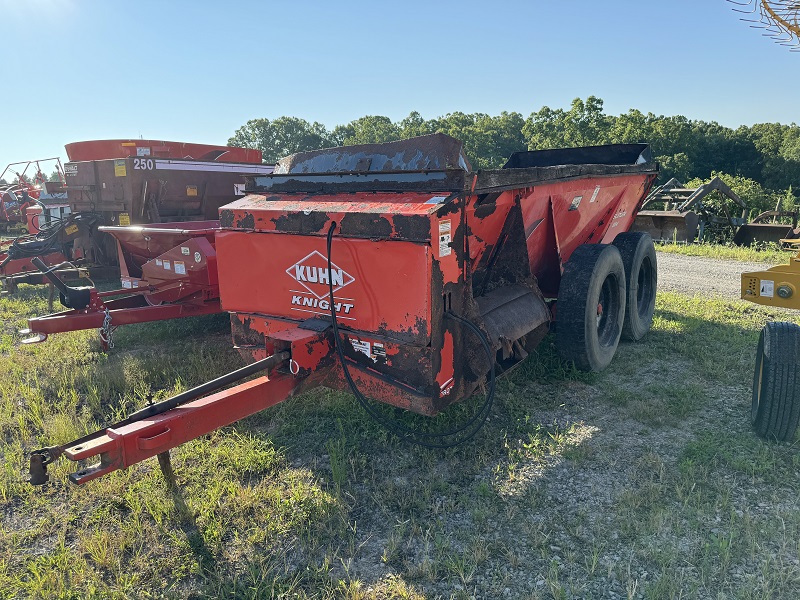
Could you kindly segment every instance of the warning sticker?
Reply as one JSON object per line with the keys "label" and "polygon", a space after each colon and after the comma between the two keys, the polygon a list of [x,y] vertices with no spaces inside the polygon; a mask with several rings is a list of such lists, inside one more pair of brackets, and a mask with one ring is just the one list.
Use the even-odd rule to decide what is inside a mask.
{"label": "warning sticker", "polygon": [[77,232],[79,227],[75,224],[70,224],[72,225],[67,226],[64,230],[67,235],[71,235]]}
{"label": "warning sticker", "polygon": [[439,257],[449,256],[452,250],[450,244],[452,240],[451,231],[451,220],[447,219],[439,222]]}
{"label": "warning sticker", "polygon": [[130,289],[132,286],[131,281],[127,279],[122,279],[122,287],[128,289]]}
{"label": "warning sticker", "polygon": [[141,157],[142,156],[150,156],[151,154],[151,149],[148,147],[138,147],[136,148],[137,156]]}
{"label": "warning sticker", "polygon": [[385,361],[386,357],[386,352],[385,347],[382,343],[374,342],[373,345],[372,355],[372,359],[375,361],[381,360]]}
{"label": "warning sticker", "polygon": [[198,190],[197,186],[193,185],[188,185],[187,184],[186,189],[187,196],[194,197],[198,196]]}
{"label": "warning sticker", "polygon": [[185,275],[186,274],[186,270],[185,263],[182,261],[174,261],[174,272],[177,274]]}
{"label": "warning sticker", "polygon": [[155,262],[156,266],[163,266],[163,260],[161,259],[156,259]]}
{"label": "warning sticker", "polygon": [[78,165],[75,163],[67,163],[64,167],[64,172],[65,176],[76,176],[78,173]]}
{"label": "warning sticker", "polygon": [[119,159],[114,161],[114,172],[116,177],[126,177],[126,164],[125,159]]}
{"label": "warning sticker", "polygon": [[349,340],[355,350],[364,354],[371,358],[371,346],[370,342],[366,341],[361,341],[355,338],[349,338]]}
{"label": "warning sticker", "polygon": [[163,264],[164,269],[169,270],[171,270],[171,264],[169,260],[165,260],[164,259]]}
{"label": "warning sticker", "polygon": [[575,196],[572,201],[569,208],[569,211],[572,211],[577,210],[582,200],[583,196]]}
{"label": "warning sticker", "polygon": [[595,202],[600,191],[600,185],[596,186],[592,195],[590,199],[590,203],[594,203]]}
{"label": "warning sticker", "polygon": [[195,252],[194,255],[194,259],[196,263],[200,263],[202,258],[200,252]]}
{"label": "warning sticker", "polygon": [[767,297],[771,298],[774,297],[774,281],[770,280],[761,280],[760,291],[760,297]]}
{"label": "warning sticker", "polygon": [[186,247],[182,246],[181,249],[181,253],[188,256],[190,254],[190,250],[189,247]]}
{"label": "warning sticker", "polygon": [[120,213],[118,219],[119,225],[122,226],[129,226],[130,224],[130,218],[128,213]]}

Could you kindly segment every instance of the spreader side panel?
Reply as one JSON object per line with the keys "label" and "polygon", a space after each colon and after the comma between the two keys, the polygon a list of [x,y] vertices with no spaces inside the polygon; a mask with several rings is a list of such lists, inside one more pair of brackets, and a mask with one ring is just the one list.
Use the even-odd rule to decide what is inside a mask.
{"label": "spreader side panel", "polygon": [[329,281],[333,282],[337,316],[342,327],[354,330],[369,331],[406,342],[427,345],[430,338],[431,267],[429,245],[342,238],[333,239],[331,268],[328,270],[326,238],[270,233],[255,233],[230,231],[217,234],[217,247],[220,287],[224,310],[239,313],[253,313],[298,320],[330,316]]}

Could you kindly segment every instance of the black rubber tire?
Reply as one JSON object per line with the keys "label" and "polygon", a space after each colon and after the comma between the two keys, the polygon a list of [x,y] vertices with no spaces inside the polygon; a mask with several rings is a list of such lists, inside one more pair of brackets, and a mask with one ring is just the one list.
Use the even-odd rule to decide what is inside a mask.
{"label": "black rubber tire", "polygon": [[759,436],[776,441],[790,441],[794,438],[800,418],[800,371],[798,363],[800,356],[800,327],[792,323],[784,322],[768,322],[762,330],[759,339],[756,356],[753,385],[751,420],[754,429]]}
{"label": "black rubber tire", "polygon": [[657,262],[655,249],[651,236],[645,232],[625,232],[617,236],[613,242],[620,252],[625,270],[626,280],[626,309],[622,335],[623,340],[638,341],[643,338],[652,326],[657,287]]}
{"label": "black rubber tire", "polygon": [[625,311],[625,271],[619,251],[614,245],[587,244],[578,247],[572,254],[565,266],[560,285],[556,312],[557,326],[556,344],[563,358],[573,362],[577,368],[586,371],[600,371],[609,365],[616,351],[622,330]]}

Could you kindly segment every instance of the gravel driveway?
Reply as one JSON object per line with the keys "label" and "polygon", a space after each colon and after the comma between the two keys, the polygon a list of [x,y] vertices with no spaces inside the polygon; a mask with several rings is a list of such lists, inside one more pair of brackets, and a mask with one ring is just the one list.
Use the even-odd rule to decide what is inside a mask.
{"label": "gravel driveway", "polygon": [[690,294],[697,293],[720,296],[729,299],[740,299],[740,277],[742,272],[765,270],[772,265],[763,263],[731,261],[681,255],[671,253],[657,252],[658,272],[658,290],[663,291],[669,291]]}

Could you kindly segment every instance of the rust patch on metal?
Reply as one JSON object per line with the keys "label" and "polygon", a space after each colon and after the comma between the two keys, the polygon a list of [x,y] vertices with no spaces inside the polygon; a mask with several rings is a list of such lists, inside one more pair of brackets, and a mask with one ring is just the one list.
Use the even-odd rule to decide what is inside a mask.
{"label": "rust patch on metal", "polygon": [[244,347],[259,346],[264,347],[264,334],[254,329],[251,317],[235,314],[231,314],[231,320],[232,338],[235,346]]}
{"label": "rust patch on metal", "polygon": [[403,239],[414,241],[426,241],[431,239],[431,233],[430,220],[427,216],[417,215],[404,215],[397,214],[393,218],[395,232],[397,236]]}
{"label": "rust patch on metal", "polygon": [[497,202],[482,204],[476,206],[474,210],[474,214],[476,218],[481,219],[485,218],[489,216],[494,213],[497,208]]}
{"label": "rust patch on metal", "polygon": [[252,230],[255,229],[255,216],[251,213],[246,213],[239,221],[235,223],[235,227],[242,229],[248,229]]}
{"label": "rust patch on metal", "polygon": [[314,211],[307,215],[304,212],[300,211],[289,214],[271,220],[275,223],[276,230],[291,233],[318,233],[322,231],[329,220],[328,214],[324,212]]}
{"label": "rust patch on metal", "polygon": [[376,238],[390,238],[392,234],[392,224],[388,219],[380,215],[367,213],[348,213],[342,219],[340,224],[341,230],[341,234],[345,236],[352,236]]}
{"label": "rust patch on metal", "polygon": [[234,217],[233,211],[229,209],[225,209],[220,211],[219,219],[220,221],[220,226],[223,228],[228,228],[233,227]]}

